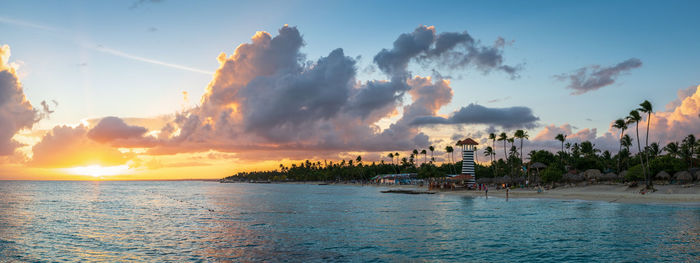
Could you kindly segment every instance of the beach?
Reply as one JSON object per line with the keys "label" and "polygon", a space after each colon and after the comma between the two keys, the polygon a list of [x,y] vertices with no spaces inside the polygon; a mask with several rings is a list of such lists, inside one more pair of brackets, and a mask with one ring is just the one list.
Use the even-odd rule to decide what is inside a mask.
{"label": "beach", "polygon": [[[508,198],[540,198],[570,200],[603,201],[610,202],[639,204],[700,204],[700,185],[696,184],[676,185],[655,185],[656,192],[639,193],[644,187],[629,187],[623,184],[592,184],[594,185],[576,186],[564,186],[538,192],[537,189],[528,189],[522,188],[511,189],[508,194]],[[429,189],[425,186],[411,185],[361,184],[345,183],[332,183],[329,185],[345,185],[368,186],[384,187],[394,189],[414,189],[418,191],[425,191]],[[451,191],[447,190],[445,191],[434,191],[439,194],[470,196],[484,196],[484,191],[474,190],[459,190]],[[489,187],[488,197],[506,198],[506,190]],[[318,184],[323,182],[292,182],[295,184]]]}
{"label": "beach", "polygon": [[[700,204],[700,186],[696,185],[661,185],[655,186],[657,192],[640,193],[641,187],[631,188],[624,185],[589,185],[587,186],[563,187],[548,190],[544,190],[540,193],[534,189],[518,189],[510,190],[508,194],[510,198],[543,198],[573,200],[602,201],[624,203],[637,203],[652,204],[657,203]],[[442,191],[443,194],[452,194],[470,196],[484,196],[484,191]],[[501,190],[489,189],[488,196],[495,197],[506,198],[506,190],[502,189]]]}

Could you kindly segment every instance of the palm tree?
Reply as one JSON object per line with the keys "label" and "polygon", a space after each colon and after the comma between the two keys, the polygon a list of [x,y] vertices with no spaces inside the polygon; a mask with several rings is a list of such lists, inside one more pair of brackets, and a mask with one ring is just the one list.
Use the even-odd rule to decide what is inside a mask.
{"label": "palm tree", "polygon": [[[509,156],[512,157],[517,157],[518,153],[517,147],[515,147],[515,146],[511,144],[511,146],[509,152]],[[509,140],[511,139],[513,138],[509,138]]]}
{"label": "palm tree", "polygon": [[555,140],[557,140],[561,142],[561,149],[560,160],[560,164],[563,168],[563,161],[564,147],[564,143],[566,139],[567,135],[563,134],[560,133],[555,136]]}
{"label": "palm tree", "polygon": [[[618,153],[619,156],[619,153],[622,149],[623,145],[622,144],[622,140],[624,133],[628,126],[624,119],[618,119],[614,122],[613,127],[616,128],[620,129],[620,145]],[[619,173],[621,168],[620,165],[620,159],[622,158],[618,158],[618,173]]]}
{"label": "palm tree", "polygon": [[649,168],[649,156],[648,151],[649,145],[648,141],[649,137],[649,130],[651,119],[651,115],[653,112],[653,108],[651,103],[647,100],[645,100],[640,104],[640,108],[636,109],[639,111],[643,113],[647,113],[647,126],[645,142],[645,148],[644,155],[646,159],[647,169]]}
{"label": "palm tree", "polygon": [[640,158],[644,174],[646,187],[649,189],[651,186],[650,178],[648,177],[646,167],[645,168],[644,156],[641,150],[641,148],[638,131],[639,122],[640,122],[642,118],[638,111],[636,110],[632,110],[627,118],[628,123],[631,124],[633,123],[636,124],[636,134],[639,154],[641,155]]}
{"label": "palm tree", "polygon": [[491,146],[487,146],[484,151],[484,155],[490,157],[492,160],[494,153],[495,155],[495,153],[492,147]]}
{"label": "palm tree", "polygon": [[[654,158],[661,154],[662,149],[660,147],[658,143],[654,142],[650,144],[647,150],[648,150],[649,154],[652,158]],[[648,160],[647,162],[649,164],[650,164]]]}
{"label": "palm tree", "polygon": [[529,135],[528,135],[527,131],[521,130],[517,130],[515,133],[515,137],[520,139],[520,158],[521,160],[520,165],[522,168],[523,164],[523,158],[524,160],[523,153],[523,140],[525,139],[529,139]]}
{"label": "palm tree", "polygon": [[689,168],[693,168],[693,161],[694,151],[697,146],[698,142],[697,142],[695,137],[693,134],[689,134],[686,138],[683,139],[683,142],[681,147],[683,152],[687,152],[690,154],[687,156],[689,160]]}
{"label": "palm tree", "polygon": [[490,133],[489,135],[489,139],[493,140],[492,141],[492,147],[494,150],[493,160],[496,160],[496,155],[497,157],[495,149],[495,142],[497,138],[497,137],[495,133]]}
{"label": "palm tree", "polygon": [[680,151],[679,143],[677,142],[670,142],[662,149],[667,152],[668,155],[674,158],[675,158],[679,155]]}
{"label": "palm tree", "polygon": [[390,153],[386,156],[389,157],[391,160],[393,166],[394,163],[394,154],[392,153]]}
{"label": "palm tree", "polygon": [[621,145],[625,147],[625,148],[628,152],[631,150],[629,149],[632,144],[632,140],[630,136],[626,134],[625,134],[621,140]]}
{"label": "palm tree", "polygon": [[413,153],[413,156],[417,157],[419,153],[417,149],[414,149],[412,153]]}
{"label": "palm tree", "polygon": [[425,149],[422,149],[420,153],[421,154],[425,155],[424,156],[424,165],[427,161],[427,153]]}
{"label": "palm tree", "polygon": [[506,145],[506,141],[507,143],[508,138],[507,134],[504,132],[502,132],[499,136],[497,140],[499,141],[503,141],[504,156],[507,156]]}
{"label": "palm tree", "polygon": [[[450,155],[452,154],[454,150],[452,146],[447,146],[446,145],[445,150],[448,155],[448,159],[453,160],[451,159],[450,159]],[[452,161],[450,166],[451,171],[454,173],[452,167],[453,169],[453,164],[454,162]]]}
{"label": "palm tree", "polygon": [[[507,141],[511,144],[511,148],[515,147],[514,146],[514,141],[515,141],[514,139],[516,138],[512,137],[510,138],[508,138]],[[514,152],[516,153],[511,152],[510,156],[514,156],[517,155],[517,151]]]}
{"label": "palm tree", "polygon": [[563,134],[560,133],[555,136],[555,140],[557,140],[561,142],[561,150],[563,153],[564,149],[564,143],[566,139],[567,135]]}
{"label": "palm tree", "polygon": [[434,162],[434,153],[435,147],[431,145],[430,147],[429,145],[429,149],[431,153],[431,162]]}

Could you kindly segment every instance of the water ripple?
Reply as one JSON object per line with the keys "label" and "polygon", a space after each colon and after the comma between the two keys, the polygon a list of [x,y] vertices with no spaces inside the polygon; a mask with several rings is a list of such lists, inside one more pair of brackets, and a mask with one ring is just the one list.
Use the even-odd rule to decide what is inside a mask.
{"label": "water ripple", "polygon": [[381,194],[376,187],[292,185],[221,184],[208,182],[40,182],[2,181],[0,187],[0,260],[35,261],[167,261],[190,262],[228,261],[377,262],[397,261],[490,262],[543,261],[564,262],[624,262],[647,261],[697,262],[700,258],[700,208],[696,206],[635,205],[613,203],[528,199],[470,198],[440,195],[409,196]]}

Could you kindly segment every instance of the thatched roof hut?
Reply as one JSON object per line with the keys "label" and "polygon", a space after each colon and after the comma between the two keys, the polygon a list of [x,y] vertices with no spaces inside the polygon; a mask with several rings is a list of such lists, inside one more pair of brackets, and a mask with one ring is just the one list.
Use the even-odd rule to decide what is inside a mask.
{"label": "thatched roof hut", "polygon": [[477,183],[480,184],[492,184],[494,182],[494,178],[483,177],[481,178],[477,178]]}
{"label": "thatched roof hut", "polygon": [[619,179],[618,175],[614,173],[611,172],[600,176],[598,179],[598,180],[603,181],[614,181]]}
{"label": "thatched roof hut", "polygon": [[576,174],[567,173],[561,178],[566,182],[572,183],[581,182],[585,180],[585,179],[582,175]]}
{"label": "thatched roof hut", "polygon": [[500,177],[494,178],[494,182],[497,184],[510,184],[511,182],[511,177],[507,176],[502,176],[504,177]]}
{"label": "thatched roof hut", "polygon": [[664,171],[660,171],[660,172],[656,174],[655,179],[660,180],[668,180],[672,177],[668,173]]}
{"label": "thatched roof hut", "polygon": [[600,170],[596,169],[589,169],[580,174],[586,179],[599,179],[602,174]]}
{"label": "thatched roof hut", "polygon": [[693,181],[693,178],[689,171],[679,171],[674,174],[673,178],[678,181],[682,183],[688,183]]}

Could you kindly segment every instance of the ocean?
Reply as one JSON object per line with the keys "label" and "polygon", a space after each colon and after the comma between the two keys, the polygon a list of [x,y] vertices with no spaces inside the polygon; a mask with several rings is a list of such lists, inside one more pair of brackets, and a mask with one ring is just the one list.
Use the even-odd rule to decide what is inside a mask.
{"label": "ocean", "polygon": [[225,184],[197,181],[58,181],[0,181],[0,261],[134,261],[217,262],[221,261],[362,262],[427,261],[458,262],[655,262],[700,262],[700,205],[623,204],[593,201],[467,197],[455,195],[409,195],[380,193],[383,187],[363,186],[280,184]]}

